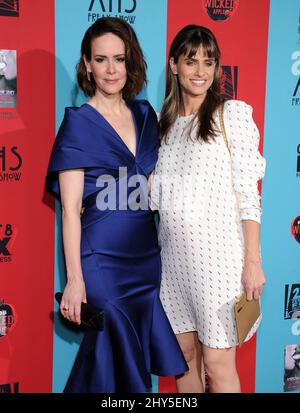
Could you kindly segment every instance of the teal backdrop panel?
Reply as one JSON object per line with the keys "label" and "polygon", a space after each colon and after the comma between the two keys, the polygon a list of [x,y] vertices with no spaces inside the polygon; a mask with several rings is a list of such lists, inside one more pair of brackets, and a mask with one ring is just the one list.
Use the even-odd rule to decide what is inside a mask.
{"label": "teal backdrop panel", "polygon": [[[156,111],[160,111],[164,95],[164,70],[166,50],[167,0],[56,0],[55,7],[56,77],[56,130],[60,126],[66,106],[79,106],[86,101],[84,96],[78,89],[75,78],[75,67],[79,59],[81,41],[86,30],[96,19],[105,16],[112,16],[121,18],[129,22],[136,31],[145,55],[148,66],[148,85],[141,93],[139,97],[148,99]],[[68,331],[55,317],[53,368],[53,392],[62,392],[72,366],[83,334]],[[55,277],[55,291],[63,291],[66,279],[62,250],[60,216],[60,206],[57,201],[56,208],[56,233],[55,240],[56,244]],[[157,378],[153,376],[153,392],[157,392]],[[59,307],[55,304],[55,313]]]}
{"label": "teal backdrop panel", "polygon": [[[299,261],[300,257],[300,244],[291,236],[291,221],[300,214],[300,180],[297,176],[297,148],[300,142],[299,126],[300,114],[300,87],[297,91],[297,86],[300,76],[300,43],[299,22],[300,0],[290,0],[286,3],[279,0],[271,0],[269,27],[269,36],[267,70],[267,86],[264,139],[264,156],[267,161],[266,175],[263,181],[262,196],[262,207],[263,211],[261,232],[263,264],[267,278],[267,282],[262,300],[263,320],[257,336],[256,392],[284,392],[285,349],[300,343],[299,319],[284,319],[285,293],[285,286],[300,283]],[[292,359],[287,366],[291,368]]]}

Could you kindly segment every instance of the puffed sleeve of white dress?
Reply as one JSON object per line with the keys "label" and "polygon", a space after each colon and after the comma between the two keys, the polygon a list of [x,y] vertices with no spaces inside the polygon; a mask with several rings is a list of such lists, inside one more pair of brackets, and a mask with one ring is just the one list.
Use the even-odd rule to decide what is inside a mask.
{"label": "puffed sleeve of white dress", "polygon": [[253,220],[260,223],[261,216],[260,197],[257,184],[260,179],[264,176],[265,170],[265,160],[261,155],[258,149],[260,137],[258,129],[252,117],[252,107],[242,101],[231,100],[225,103],[224,112],[224,122],[227,136],[231,159],[233,187],[237,198],[241,220]]}

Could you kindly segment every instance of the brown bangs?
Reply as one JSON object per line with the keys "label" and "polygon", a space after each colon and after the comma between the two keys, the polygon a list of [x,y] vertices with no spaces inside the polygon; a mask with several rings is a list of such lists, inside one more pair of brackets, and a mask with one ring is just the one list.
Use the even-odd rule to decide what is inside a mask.
{"label": "brown bangs", "polygon": [[190,43],[186,44],[183,51],[183,54],[189,58],[193,58],[196,54],[200,46],[201,47],[203,48],[203,53],[209,58],[213,58],[217,60],[215,61],[219,61],[220,57],[220,55],[214,44],[211,41],[211,40],[204,36],[201,37],[203,38],[199,38],[199,36],[195,36],[195,38],[191,39]]}

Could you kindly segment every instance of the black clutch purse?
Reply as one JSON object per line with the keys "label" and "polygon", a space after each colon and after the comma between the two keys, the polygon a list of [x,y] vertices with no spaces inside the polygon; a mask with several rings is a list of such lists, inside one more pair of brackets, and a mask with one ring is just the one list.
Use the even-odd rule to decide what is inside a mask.
{"label": "black clutch purse", "polygon": [[[104,311],[97,308],[89,304],[82,302],[81,305],[81,324],[88,329],[96,330],[101,331],[104,329]],[[60,304],[63,295],[60,291],[55,294],[56,301]],[[76,324],[71,322],[70,322],[70,324]]]}

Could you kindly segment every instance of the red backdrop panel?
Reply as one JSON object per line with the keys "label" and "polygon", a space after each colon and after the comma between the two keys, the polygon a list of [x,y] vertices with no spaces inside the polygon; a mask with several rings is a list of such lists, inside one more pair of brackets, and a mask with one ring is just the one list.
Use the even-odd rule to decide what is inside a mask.
{"label": "red backdrop panel", "polygon": [[17,389],[12,384],[18,383],[20,392],[50,392],[52,387],[52,326],[51,313],[54,301],[48,291],[53,291],[54,235],[54,227],[53,200],[49,201],[44,192],[44,179],[55,130],[55,95],[54,20],[54,1],[29,0],[20,2],[20,17],[8,17],[0,16],[0,49],[10,49],[17,50],[17,89],[18,103],[15,109],[0,108],[0,150],[5,146],[6,164],[0,161],[1,176],[22,159],[22,164],[19,170],[22,178],[18,181],[9,181],[1,180],[0,227],[0,241],[4,239],[7,228],[11,228],[12,235],[7,244],[11,262],[4,262],[3,248],[0,254],[0,298],[15,308],[17,319],[14,329],[4,337],[0,337],[0,392],[4,384],[11,384],[11,392]]}
{"label": "red backdrop panel", "polygon": [[[175,0],[168,0],[167,48],[168,54],[170,44],[178,31],[186,25],[191,24],[198,24],[209,28],[216,35],[222,54],[222,65],[231,68],[237,67],[237,84],[234,97],[245,101],[254,107],[254,118],[260,131],[262,149],[265,99],[268,32],[269,10],[269,0],[236,1],[237,5],[236,11],[227,20],[221,21],[211,19],[205,10],[204,4],[213,5],[226,5],[232,2],[225,2],[202,0],[186,0],[182,2]],[[242,392],[255,392],[255,353],[256,341],[254,337],[250,342],[244,345],[238,352],[237,363],[242,385]],[[169,390],[165,379],[159,381],[159,389]],[[174,382],[172,378],[169,387],[170,391],[174,390]]]}

